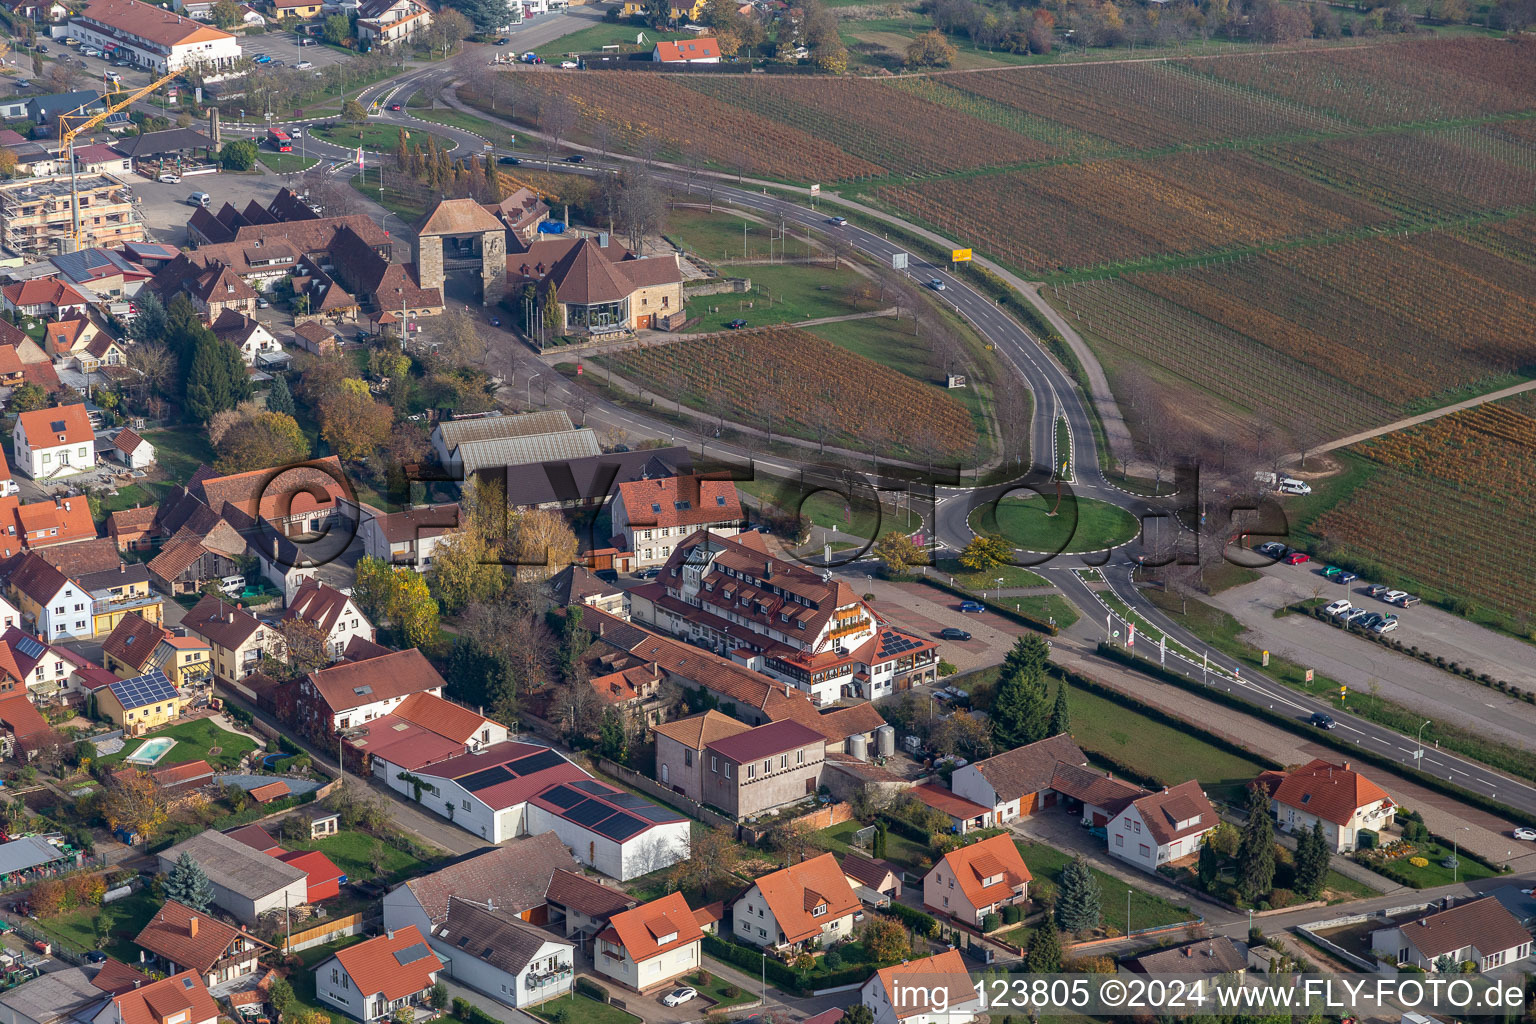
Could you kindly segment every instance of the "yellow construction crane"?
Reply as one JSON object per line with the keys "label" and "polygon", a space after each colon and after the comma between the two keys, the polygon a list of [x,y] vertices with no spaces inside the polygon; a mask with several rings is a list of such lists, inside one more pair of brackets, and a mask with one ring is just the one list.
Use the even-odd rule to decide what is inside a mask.
{"label": "yellow construction crane", "polygon": [[[74,140],[80,134],[91,130],[111,116],[176,78],[179,72],[169,72],[151,83],[120,99],[109,100],[109,96],[121,95],[121,85],[114,82],[117,90],[104,96],[102,101],[107,103],[105,110],[92,115],[80,114],[59,115],[58,119],[59,133],[58,158],[68,158],[71,178],[72,229],[70,237],[71,251],[77,251],[80,247],[80,231],[79,200],[77,188],[78,177],[74,156]],[[80,122],[71,127],[70,122],[76,120]]]}

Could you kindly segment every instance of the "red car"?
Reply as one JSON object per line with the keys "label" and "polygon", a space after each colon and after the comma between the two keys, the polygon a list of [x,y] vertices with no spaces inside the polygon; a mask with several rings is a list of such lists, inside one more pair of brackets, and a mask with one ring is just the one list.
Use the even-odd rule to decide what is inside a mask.
{"label": "red car", "polygon": [[394,103],[389,106],[389,110],[394,111],[398,111],[402,110],[402,105],[398,103]]}
{"label": "red car", "polygon": [[1292,551],[1284,557],[1283,562],[1288,565],[1296,565],[1310,561],[1310,556],[1306,553],[1298,551]]}

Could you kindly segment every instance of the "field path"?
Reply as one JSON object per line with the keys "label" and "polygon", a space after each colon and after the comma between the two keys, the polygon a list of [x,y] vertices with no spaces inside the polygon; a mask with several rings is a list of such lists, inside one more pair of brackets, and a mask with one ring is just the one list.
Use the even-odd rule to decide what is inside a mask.
{"label": "field path", "polygon": [[[1309,456],[1328,452],[1434,420],[1450,414],[1536,389],[1536,379],[1454,403],[1425,413],[1398,420],[1380,427],[1350,435],[1309,449],[1305,454]],[[1302,459],[1303,453],[1295,452],[1286,457],[1288,462]]]}

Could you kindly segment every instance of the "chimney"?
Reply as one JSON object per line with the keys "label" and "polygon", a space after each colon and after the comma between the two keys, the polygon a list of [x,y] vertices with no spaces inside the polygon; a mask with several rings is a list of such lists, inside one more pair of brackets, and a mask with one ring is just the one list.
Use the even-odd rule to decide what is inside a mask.
{"label": "chimney", "polygon": [[196,938],[198,934],[199,926],[199,919],[197,915],[192,915],[189,920],[188,928],[189,930],[189,937]]}
{"label": "chimney", "polygon": [[607,248],[609,245],[609,234],[606,232],[599,232],[598,239],[598,243],[601,248]]}
{"label": "chimney", "polygon": [[119,565],[120,574],[126,574],[126,564],[120,562],[120,567]]}
{"label": "chimney", "polygon": [[1190,947],[1186,947],[1183,951],[1186,958],[1192,958],[1194,954],[1194,950]]}
{"label": "chimney", "polygon": [[231,609],[228,614],[228,620],[231,624],[234,622],[235,614],[233,609]]}
{"label": "chimney", "polygon": [[1342,765],[1342,770],[1347,771],[1351,769],[1351,762],[1344,762]]}

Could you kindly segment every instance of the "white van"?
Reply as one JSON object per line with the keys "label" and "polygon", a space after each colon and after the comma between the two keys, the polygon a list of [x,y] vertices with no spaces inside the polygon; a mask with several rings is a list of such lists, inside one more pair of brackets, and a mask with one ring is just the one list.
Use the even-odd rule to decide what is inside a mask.
{"label": "white van", "polygon": [[233,575],[222,578],[220,582],[222,591],[229,596],[236,596],[244,590],[247,581],[243,575]]}
{"label": "white van", "polygon": [[190,205],[206,208],[210,205],[211,197],[207,192],[194,192],[188,196],[187,200]]}
{"label": "white van", "polygon": [[1289,477],[1280,479],[1279,489],[1282,493],[1294,495],[1307,495],[1312,492],[1311,486],[1300,480]]}

